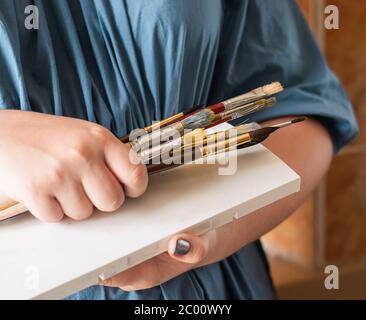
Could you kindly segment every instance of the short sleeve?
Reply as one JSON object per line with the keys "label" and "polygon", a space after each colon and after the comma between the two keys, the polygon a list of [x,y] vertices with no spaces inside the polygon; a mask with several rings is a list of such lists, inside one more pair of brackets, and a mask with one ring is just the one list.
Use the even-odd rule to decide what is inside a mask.
{"label": "short sleeve", "polygon": [[291,0],[282,0],[270,5],[267,1],[255,0],[248,1],[235,0],[226,2],[222,32],[217,62],[210,94],[210,100],[215,101],[230,97],[273,81],[279,81],[285,86],[286,90],[278,96],[278,102],[276,106],[251,116],[252,121],[261,121],[286,116],[305,115],[317,118],[328,130],[332,138],[335,152],[349,142],[358,132],[358,126],[350,103],[339,81],[327,65],[319,49],[305,20],[295,2]]}

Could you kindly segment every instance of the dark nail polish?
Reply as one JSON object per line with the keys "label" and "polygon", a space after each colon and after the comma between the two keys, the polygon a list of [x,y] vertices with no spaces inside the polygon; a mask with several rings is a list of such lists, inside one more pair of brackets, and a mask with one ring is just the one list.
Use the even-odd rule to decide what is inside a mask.
{"label": "dark nail polish", "polygon": [[176,243],[176,246],[174,254],[179,256],[182,255],[186,255],[189,251],[191,247],[191,245],[189,241],[182,239],[178,239]]}

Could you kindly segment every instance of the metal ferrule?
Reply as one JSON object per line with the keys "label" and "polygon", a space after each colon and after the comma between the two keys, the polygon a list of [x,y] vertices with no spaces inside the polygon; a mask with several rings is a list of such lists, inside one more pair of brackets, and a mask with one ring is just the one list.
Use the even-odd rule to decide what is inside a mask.
{"label": "metal ferrule", "polygon": [[135,141],[132,142],[132,144],[135,148],[139,148],[139,151],[145,150],[148,148],[157,146],[169,140],[170,137],[177,137],[177,135],[182,136],[184,132],[184,127],[181,122],[178,122],[158,130],[155,130],[148,134],[142,136]]}
{"label": "metal ferrule", "polygon": [[220,141],[216,143],[211,143],[204,146],[200,148],[203,156],[208,156],[216,154],[227,151],[234,150],[240,145],[251,141],[251,136],[247,133],[244,134]]}

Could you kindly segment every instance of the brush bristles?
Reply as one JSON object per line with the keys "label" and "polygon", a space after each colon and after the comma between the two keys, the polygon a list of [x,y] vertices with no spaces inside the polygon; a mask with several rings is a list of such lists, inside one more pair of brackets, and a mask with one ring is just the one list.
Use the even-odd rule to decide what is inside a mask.
{"label": "brush bristles", "polygon": [[187,129],[194,129],[202,127],[205,127],[210,124],[215,120],[216,116],[215,112],[209,109],[205,109],[203,110],[198,112],[182,120],[183,127]]}
{"label": "brush bristles", "polygon": [[302,117],[294,119],[290,122],[293,124],[301,122],[306,120],[308,118],[304,117]]}
{"label": "brush bristles", "polygon": [[231,110],[231,113],[232,119],[238,118],[252,113],[261,111],[265,108],[274,106],[276,103],[276,99],[277,98],[273,97],[272,98],[264,99],[259,100],[255,102],[249,107],[244,106]]}
{"label": "brush bristles", "polygon": [[284,89],[281,83],[279,82],[273,82],[273,83],[266,85],[263,88],[263,90],[267,96],[270,96],[278,93],[284,90]]}
{"label": "brush bristles", "polygon": [[271,107],[275,105],[276,103],[276,99],[275,97],[271,97],[271,98],[266,99],[265,103],[265,107]]}

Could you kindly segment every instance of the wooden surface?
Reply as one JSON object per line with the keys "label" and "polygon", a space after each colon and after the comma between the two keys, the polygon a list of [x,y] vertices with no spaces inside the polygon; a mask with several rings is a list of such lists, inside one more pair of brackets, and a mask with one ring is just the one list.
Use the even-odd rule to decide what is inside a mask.
{"label": "wooden surface", "polygon": [[366,199],[365,195],[366,185],[366,83],[366,43],[365,39],[366,25],[366,1],[352,0],[326,0],[327,5],[335,5],[339,8],[340,20],[340,30],[327,30],[326,35],[326,56],[330,66],[343,83],[350,99],[361,131],[352,143],[346,146],[334,160],[326,177],[326,200],[327,208],[325,220],[326,224],[324,232],[325,244],[325,263],[355,263],[366,260]]}
{"label": "wooden surface", "polygon": [[127,201],[121,209],[112,214],[108,214],[96,212],[91,219],[81,222],[77,222],[66,219],[58,224],[44,224],[27,214],[0,223],[0,299],[27,299],[36,298],[58,299],[97,283],[98,277],[107,278],[160,253],[166,251],[169,237],[181,231],[186,230],[199,234],[238,218],[299,190],[300,184],[299,176],[263,146],[259,145],[239,152],[237,160],[238,171],[235,175],[218,175],[218,165],[191,164],[151,177],[149,189],[142,198]]}

